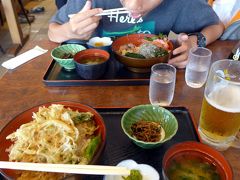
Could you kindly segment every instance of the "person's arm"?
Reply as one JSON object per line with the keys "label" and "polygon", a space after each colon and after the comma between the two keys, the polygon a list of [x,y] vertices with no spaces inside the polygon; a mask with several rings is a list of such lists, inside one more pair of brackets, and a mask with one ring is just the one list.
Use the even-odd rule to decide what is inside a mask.
{"label": "person's arm", "polygon": [[[206,45],[207,45],[215,41],[216,40],[223,34],[224,30],[224,26],[222,22],[219,22],[219,24],[213,25],[208,26],[204,28],[201,32],[206,38]],[[193,35],[191,36],[189,36],[189,38],[192,44],[196,46],[197,46],[197,36]]]}
{"label": "person's arm", "polygon": [[80,37],[76,35],[75,36],[74,38],[74,33],[71,32],[71,28],[69,24],[70,23],[66,23],[62,25],[57,23],[50,23],[49,25],[48,36],[51,41],[59,43],[66,41],[70,39],[76,39]]}
{"label": "person's arm", "polygon": [[87,2],[81,11],[75,15],[67,22],[63,24],[59,24],[55,22],[50,23],[49,26],[48,35],[50,40],[56,42],[60,43],[68,40],[75,39],[81,40],[85,40],[89,39],[94,31],[97,27],[101,18],[101,17],[95,15],[102,12],[102,9],[97,8],[95,9],[91,9],[91,3],[92,2],[88,1]]}
{"label": "person's arm", "polygon": [[224,30],[224,24],[221,22],[217,23],[219,24],[209,26],[204,28],[201,32],[206,38],[206,45],[207,45],[215,41],[216,40],[223,34]]}
{"label": "person's arm", "polygon": [[[196,47],[197,45],[197,36],[193,35],[192,36],[188,36],[185,34],[180,34],[179,39],[178,37],[179,47],[174,50],[173,52],[174,58],[170,59],[168,63],[173,65],[179,68],[185,68],[187,64],[188,52],[192,47]],[[223,23],[219,22],[219,23],[215,25],[211,25],[204,28],[203,29],[201,32],[206,38],[206,45],[207,45],[213,42],[219,38],[222,34],[224,30],[224,26]]]}

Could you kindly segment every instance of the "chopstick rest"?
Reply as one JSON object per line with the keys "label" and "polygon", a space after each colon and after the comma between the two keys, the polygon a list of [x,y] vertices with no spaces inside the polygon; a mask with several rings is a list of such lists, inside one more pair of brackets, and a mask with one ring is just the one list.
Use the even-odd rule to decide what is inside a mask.
{"label": "chopstick rest", "polygon": [[49,50],[42,49],[41,47],[37,46],[34,47],[34,48],[23,53],[3,63],[2,62],[2,66],[8,69],[13,69],[25,63],[34,58],[43,54],[47,52]]}

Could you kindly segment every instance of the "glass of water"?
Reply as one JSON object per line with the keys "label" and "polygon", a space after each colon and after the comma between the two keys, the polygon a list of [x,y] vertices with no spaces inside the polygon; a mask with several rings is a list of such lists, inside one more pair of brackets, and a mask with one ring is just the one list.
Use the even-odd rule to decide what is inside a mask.
{"label": "glass of water", "polygon": [[203,86],[207,79],[207,77],[211,61],[212,52],[209,49],[201,47],[194,47],[190,49],[188,59],[188,63],[186,67],[185,76],[185,80],[187,85],[193,88],[199,88]]}
{"label": "glass of water", "polygon": [[167,64],[163,63],[159,63],[152,66],[151,71],[150,83],[149,88],[149,98],[152,105],[166,106],[170,105],[173,99],[174,95],[175,86],[176,76],[176,69],[174,66]]}

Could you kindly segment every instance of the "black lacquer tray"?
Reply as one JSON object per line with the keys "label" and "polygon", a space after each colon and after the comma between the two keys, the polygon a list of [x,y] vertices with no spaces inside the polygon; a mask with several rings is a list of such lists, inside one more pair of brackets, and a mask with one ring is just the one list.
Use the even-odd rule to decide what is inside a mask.
{"label": "black lacquer tray", "polygon": [[60,67],[58,63],[54,60],[51,62],[43,78],[43,83],[47,86],[72,86],[93,85],[144,85],[149,84],[150,72],[148,73],[135,73],[130,71],[123,66],[123,65],[113,58],[112,58],[108,61],[107,70],[103,76],[99,79],[95,80],[87,80],[83,79],[79,76],[75,70],[70,71],[66,71],[64,68]]}
{"label": "black lacquer tray", "polygon": [[[197,131],[196,127],[193,122],[193,120],[188,110],[184,107],[170,107],[166,109],[171,111],[177,118],[179,127],[176,135],[169,141],[168,141],[161,146],[157,148],[153,149],[143,149],[135,145],[124,133],[121,127],[121,118],[124,112],[126,112],[128,108],[95,108],[102,116],[105,122],[106,128],[107,129],[106,146],[104,150],[100,160],[98,164],[105,165],[117,165],[120,161],[128,159],[132,159],[139,163],[149,164],[155,168],[159,173],[162,180],[162,161],[164,154],[168,148],[177,143],[185,141],[200,141]],[[101,176],[87,176],[83,178],[87,180],[92,179],[96,180],[104,178]]]}
{"label": "black lacquer tray", "polygon": [[[106,145],[102,155],[98,163],[100,165],[117,165],[120,161],[128,159],[132,159],[139,163],[149,164],[155,168],[159,173],[162,180],[162,161],[164,154],[168,148],[177,143],[188,141],[200,141],[199,134],[198,136],[197,130],[191,115],[188,110],[184,107],[168,107],[167,109],[173,113],[177,119],[179,128],[175,136],[169,141],[168,141],[161,146],[157,148],[153,149],[143,149],[133,144],[131,140],[123,133],[121,126],[121,118],[124,113],[129,109],[127,108],[95,108],[102,116],[104,120],[106,126],[107,134],[106,141]],[[104,176],[98,176],[88,175],[86,176],[80,176],[80,179],[87,180],[102,180]],[[4,179],[3,178],[0,174],[0,179]],[[78,180],[78,177],[74,178]]]}

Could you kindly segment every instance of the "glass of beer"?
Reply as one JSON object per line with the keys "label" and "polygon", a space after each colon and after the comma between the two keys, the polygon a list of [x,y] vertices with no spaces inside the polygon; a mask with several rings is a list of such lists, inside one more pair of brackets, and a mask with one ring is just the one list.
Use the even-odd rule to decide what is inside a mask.
{"label": "glass of beer", "polygon": [[204,93],[204,99],[203,99],[201,112],[198,130],[203,142],[221,151],[226,150],[229,146],[239,147],[236,140],[236,136],[239,131],[240,127],[240,61],[229,60],[228,59],[224,60],[220,60],[213,63],[210,70]]}

